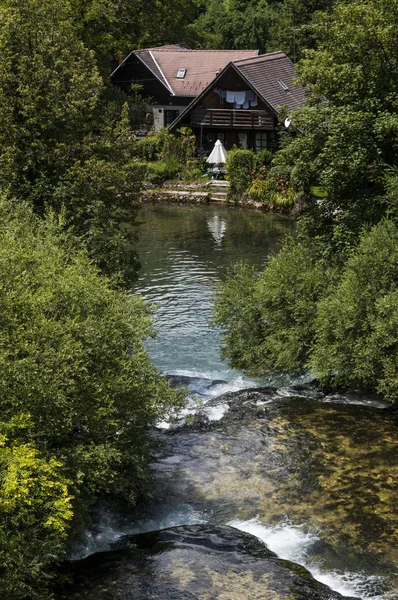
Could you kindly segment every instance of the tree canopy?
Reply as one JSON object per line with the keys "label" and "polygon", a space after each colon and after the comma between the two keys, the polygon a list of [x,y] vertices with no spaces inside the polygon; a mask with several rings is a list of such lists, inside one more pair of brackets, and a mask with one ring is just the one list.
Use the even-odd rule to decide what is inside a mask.
{"label": "tree canopy", "polygon": [[309,91],[309,104],[291,114],[293,129],[272,162],[272,171],[284,174],[304,207],[299,219],[296,239],[288,241],[280,254],[271,258],[264,272],[248,276],[247,269],[239,269],[225,281],[219,292],[215,319],[224,328],[225,352],[234,365],[258,373],[274,371],[300,373],[309,369],[324,385],[376,391],[395,403],[398,356],[395,335],[397,274],[396,270],[398,177],[397,172],[398,115],[397,74],[398,40],[397,35],[398,1],[349,0],[337,3],[331,11],[318,12],[309,27],[317,48],[308,48],[297,66],[301,81]]}
{"label": "tree canopy", "polygon": [[140,297],[128,295],[112,286],[91,264],[85,250],[76,251],[68,237],[59,232],[57,219],[35,217],[27,204],[2,200],[0,206],[0,409],[2,428],[0,451],[0,507],[5,516],[0,527],[0,556],[6,557],[7,570],[1,582],[7,598],[34,597],[38,594],[39,573],[63,552],[68,525],[72,515],[81,515],[100,494],[113,494],[133,502],[144,480],[150,445],[149,431],[157,421],[182,402],[182,397],[170,388],[167,380],[158,373],[148,358],[143,340],[151,331],[151,312]]}

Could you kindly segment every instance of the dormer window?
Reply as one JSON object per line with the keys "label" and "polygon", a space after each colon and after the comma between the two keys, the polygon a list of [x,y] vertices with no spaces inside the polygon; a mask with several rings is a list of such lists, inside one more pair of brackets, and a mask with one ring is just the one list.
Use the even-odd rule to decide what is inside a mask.
{"label": "dormer window", "polygon": [[283,82],[285,81],[279,80],[278,81],[279,84],[283,90],[287,91],[289,90],[288,86]]}
{"label": "dormer window", "polygon": [[176,78],[183,79],[185,77],[187,69],[179,69],[177,73]]}

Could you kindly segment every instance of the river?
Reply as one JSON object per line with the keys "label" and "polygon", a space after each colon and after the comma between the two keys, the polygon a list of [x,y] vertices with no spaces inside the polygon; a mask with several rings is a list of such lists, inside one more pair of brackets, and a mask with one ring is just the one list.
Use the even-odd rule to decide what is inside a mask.
{"label": "river", "polygon": [[[189,384],[193,397],[187,412],[195,410],[195,397],[203,403],[226,392],[267,385],[280,386],[289,395],[288,386],[291,382],[287,379],[264,380],[247,378],[243,373],[232,370],[220,356],[220,339],[218,331],[211,323],[215,287],[232,264],[244,260],[260,269],[264,266],[270,253],[278,251],[286,235],[294,234],[294,223],[286,217],[214,205],[205,206],[145,205],[140,212],[141,223],[138,250],[142,265],[140,277],[132,293],[140,293],[150,303],[156,305],[156,337],[146,343],[151,357],[160,370]],[[323,561],[313,557],[319,552],[318,533],[293,524],[287,519],[269,523],[260,517],[229,519],[229,523],[237,528],[255,535],[279,556],[306,566],[316,578],[344,596],[353,596],[368,600],[391,600],[397,597],[386,582],[385,575],[373,571],[357,562],[345,568],[340,559]],[[204,510],[183,501],[167,503],[132,523],[115,519],[114,515],[103,515],[95,530],[89,531],[85,547],[80,549],[79,556],[105,549],[121,535],[174,526],[207,522],[212,517]],[[219,410],[214,406],[208,414],[213,419],[221,418]]]}

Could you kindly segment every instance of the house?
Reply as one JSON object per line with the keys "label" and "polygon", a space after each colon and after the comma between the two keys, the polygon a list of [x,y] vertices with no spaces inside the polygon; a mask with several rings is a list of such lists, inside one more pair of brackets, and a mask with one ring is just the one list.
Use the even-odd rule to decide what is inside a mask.
{"label": "house", "polygon": [[215,140],[220,139],[228,151],[234,144],[240,147],[260,151],[265,148],[273,149],[277,146],[278,114],[284,106],[291,111],[305,103],[305,91],[303,87],[294,85],[295,72],[293,62],[281,51],[257,56],[253,56],[231,61],[220,72],[177,117],[168,127],[172,133],[182,126],[189,126],[195,134],[200,148],[207,152],[213,148]]}
{"label": "house", "polygon": [[150,105],[153,115],[154,128],[158,130],[171,124],[188,105],[206,89],[217,76],[231,62],[257,57],[259,50],[192,50],[179,44],[133,51],[125,58],[121,62],[111,75],[111,81],[129,94],[132,84],[142,85],[143,95],[150,98]]}

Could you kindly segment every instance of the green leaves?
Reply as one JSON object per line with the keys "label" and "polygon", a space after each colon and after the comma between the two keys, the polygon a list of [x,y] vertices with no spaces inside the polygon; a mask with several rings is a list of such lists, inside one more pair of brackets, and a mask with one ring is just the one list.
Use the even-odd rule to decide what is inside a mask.
{"label": "green leaves", "polygon": [[333,384],[376,390],[385,394],[388,399],[396,401],[398,397],[395,391],[397,352],[398,347],[394,328],[396,319],[398,274],[398,230],[394,223],[386,220],[377,225],[368,233],[363,233],[359,246],[352,254],[343,269],[337,286],[319,303],[316,325],[316,337],[309,365],[324,383],[332,377]]}
{"label": "green leaves", "polygon": [[149,361],[143,339],[152,332],[151,311],[140,297],[130,296],[117,289],[92,266],[86,252],[73,249],[70,236],[59,235],[56,219],[39,220],[24,202],[15,204],[2,200],[0,204],[0,395],[1,442],[0,453],[0,557],[6,557],[7,570],[0,578],[6,598],[40,597],[41,580],[55,559],[62,554],[67,531],[72,512],[81,518],[99,494],[115,494],[133,502],[143,483],[150,447],[149,430],[165,415],[182,404],[183,396],[174,391]]}

